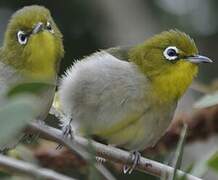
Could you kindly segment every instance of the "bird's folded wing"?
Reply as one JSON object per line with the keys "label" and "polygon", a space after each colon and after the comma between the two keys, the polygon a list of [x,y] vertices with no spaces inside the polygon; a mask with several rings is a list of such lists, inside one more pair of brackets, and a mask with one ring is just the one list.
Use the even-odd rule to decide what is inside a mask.
{"label": "bird's folded wing", "polygon": [[105,49],[104,51],[110,54],[118,59],[123,61],[127,61],[128,63],[129,59],[129,53],[128,55],[129,50],[133,47],[131,46],[117,46],[119,47],[108,48],[110,49]]}
{"label": "bird's folded wing", "polygon": [[8,65],[0,61],[0,100],[4,94],[5,96],[6,91],[8,90],[10,86],[16,83],[21,78],[14,68],[13,68]]}

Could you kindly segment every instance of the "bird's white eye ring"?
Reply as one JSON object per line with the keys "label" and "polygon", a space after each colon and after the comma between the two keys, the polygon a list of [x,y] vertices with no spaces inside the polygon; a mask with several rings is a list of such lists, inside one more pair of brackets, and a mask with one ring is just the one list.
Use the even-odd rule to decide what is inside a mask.
{"label": "bird's white eye ring", "polygon": [[52,27],[51,23],[49,22],[46,23],[46,28],[49,32],[54,33],[54,29]]}
{"label": "bird's white eye ring", "polygon": [[21,30],[17,32],[17,37],[18,41],[21,45],[25,45],[27,43],[28,39],[28,38],[27,34],[23,31],[22,32]]}
{"label": "bird's white eye ring", "polygon": [[174,46],[170,46],[168,47],[164,50],[163,54],[166,59],[172,61],[170,60],[174,60],[178,59],[178,52],[179,52],[177,48]]}

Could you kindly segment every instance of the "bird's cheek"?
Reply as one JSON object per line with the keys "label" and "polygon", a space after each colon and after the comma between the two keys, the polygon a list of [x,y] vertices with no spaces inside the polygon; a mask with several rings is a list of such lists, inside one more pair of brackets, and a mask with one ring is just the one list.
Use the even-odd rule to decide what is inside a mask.
{"label": "bird's cheek", "polygon": [[198,65],[191,62],[186,60],[187,59],[180,59],[177,63],[186,65],[192,67],[196,67]]}
{"label": "bird's cheek", "polygon": [[189,74],[193,74],[193,76],[197,76],[196,75],[198,72],[198,65],[190,62],[185,59],[182,59],[180,60],[176,63],[175,68],[176,70],[178,67],[178,71],[182,69],[185,69],[188,73]]}

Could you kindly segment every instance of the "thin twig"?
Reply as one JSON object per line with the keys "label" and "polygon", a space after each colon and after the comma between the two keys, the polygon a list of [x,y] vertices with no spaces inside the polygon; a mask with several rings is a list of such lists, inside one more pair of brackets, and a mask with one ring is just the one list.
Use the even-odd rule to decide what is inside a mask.
{"label": "thin twig", "polygon": [[[61,143],[65,145],[74,153],[74,147],[80,146],[85,147],[89,147],[89,141],[86,139],[82,137],[75,135],[72,141],[69,137],[64,139],[62,137],[62,133],[60,130],[44,125],[39,125],[35,123],[31,123],[28,127],[30,131],[40,132],[42,136],[44,138],[56,141],[57,143]],[[99,156],[111,161],[116,162],[123,164],[127,164],[132,165],[130,164],[134,162],[131,162],[129,158],[130,157],[130,153],[126,151],[113,147],[98,143],[99,142],[92,141],[92,145],[98,156]],[[139,170],[158,177],[161,177],[162,174],[172,175],[174,170],[172,167],[168,166],[152,160],[145,158],[141,157],[139,163],[137,166],[138,171]],[[192,175],[184,173],[183,171],[177,170],[178,176],[182,176],[186,175],[187,179],[190,180],[201,180],[201,179]]]}
{"label": "thin twig", "polygon": [[181,166],[183,153],[184,151],[184,147],[185,141],[187,130],[187,124],[184,124],[183,127],[180,137],[177,147],[175,154],[175,158],[173,164],[173,166],[175,169],[173,173],[173,176],[171,176],[170,180],[175,180],[177,176],[177,168],[178,170]]}
{"label": "thin twig", "polygon": [[50,169],[42,168],[39,167],[35,165],[22,161],[11,158],[0,154],[0,167],[6,168],[14,171],[15,172],[23,174],[30,176],[34,178],[39,178],[57,180],[76,180],[74,179],[58,173]]}

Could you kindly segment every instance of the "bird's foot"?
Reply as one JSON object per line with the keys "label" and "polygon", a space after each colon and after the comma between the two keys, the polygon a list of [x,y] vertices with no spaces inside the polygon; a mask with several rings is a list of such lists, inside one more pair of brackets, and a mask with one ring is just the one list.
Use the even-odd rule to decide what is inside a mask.
{"label": "bird's foot", "polygon": [[[68,137],[70,137],[71,141],[73,138],[73,132],[71,124],[72,120],[71,118],[69,122],[69,123],[62,128],[62,134],[64,139]],[[56,149],[60,149],[64,146],[61,144],[60,144],[56,147]]]}
{"label": "bird's foot", "polygon": [[106,162],[106,159],[98,156],[96,156],[96,159],[97,163],[98,163],[102,164]]}
{"label": "bird's foot", "polygon": [[71,141],[73,138],[73,132],[71,124],[72,123],[72,119],[70,119],[69,123],[63,127],[62,131],[63,133],[63,137],[65,138],[70,137]]}
{"label": "bird's foot", "polygon": [[123,170],[124,174],[131,174],[132,172],[139,163],[141,155],[138,151],[134,151],[130,153],[130,161],[133,162],[131,166],[127,165],[124,165]]}

